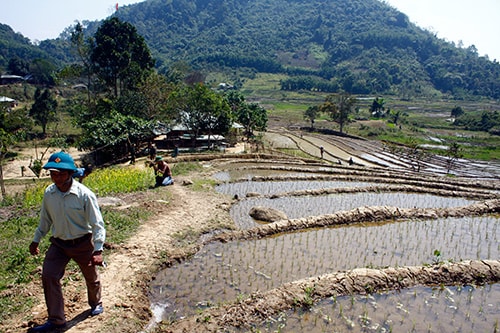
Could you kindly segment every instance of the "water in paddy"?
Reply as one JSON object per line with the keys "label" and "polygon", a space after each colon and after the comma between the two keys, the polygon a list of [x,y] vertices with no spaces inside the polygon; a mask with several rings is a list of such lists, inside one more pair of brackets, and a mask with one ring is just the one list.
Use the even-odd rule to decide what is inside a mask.
{"label": "water in paddy", "polygon": [[311,190],[329,188],[354,187],[363,187],[380,185],[378,183],[368,182],[329,181],[311,181],[268,181],[262,182],[254,181],[250,181],[231,183],[226,183],[216,186],[216,191],[225,194],[232,196],[237,195],[241,198],[245,197],[247,193],[258,193],[262,195],[268,195],[286,192],[305,190]]}
{"label": "water in paddy", "polygon": [[314,306],[309,310],[289,311],[261,325],[257,325],[254,330],[260,332],[307,332],[312,333],[335,332],[466,332],[498,332],[500,323],[499,319],[500,307],[500,283],[477,287],[468,286],[460,287],[443,287],[439,288],[417,287],[403,290],[371,295],[355,295],[327,299]]}
{"label": "water in paddy", "polygon": [[[500,217],[487,216],[483,217],[453,218],[424,221],[415,221],[330,228],[281,235],[270,238],[241,242],[213,243],[206,246],[190,260],[160,272],[151,285],[153,309],[157,316],[167,320],[195,314],[197,309],[235,299],[240,295],[272,289],[284,283],[308,277],[361,267],[376,267],[430,264],[435,260],[498,259],[500,254]],[[440,250],[441,258],[434,258],[434,250]]]}
{"label": "water in paddy", "polygon": [[331,214],[339,211],[350,210],[363,206],[394,206],[402,208],[440,208],[464,206],[472,204],[474,201],[462,198],[455,198],[445,197],[428,194],[400,193],[387,193],[361,192],[360,193],[338,194],[319,196],[283,197],[273,199],[262,197],[248,198],[237,203],[232,206],[230,212],[231,216],[239,228],[244,229],[255,227],[258,223],[248,214],[252,207],[257,206],[271,207],[279,210],[285,213],[289,219],[293,219],[326,214]]}
{"label": "water in paddy", "polygon": [[268,177],[274,176],[277,177],[297,177],[304,176],[304,172],[298,172],[278,170],[272,170],[264,169],[260,170],[248,169],[249,170],[242,169],[230,170],[232,171],[219,172],[213,175],[212,177],[220,181],[228,182],[233,181],[239,179],[250,179],[255,176]]}

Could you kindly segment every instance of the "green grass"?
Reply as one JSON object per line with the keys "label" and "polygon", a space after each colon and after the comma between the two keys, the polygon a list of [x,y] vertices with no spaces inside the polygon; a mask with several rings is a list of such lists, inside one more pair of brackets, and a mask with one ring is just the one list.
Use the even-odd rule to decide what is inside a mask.
{"label": "green grass", "polygon": [[112,168],[98,169],[91,173],[85,180],[85,185],[95,192],[99,196],[105,196],[118,193],[129,193],[143,190],[154,184],[154,175],[151,169],[142,169],[118,167],[110,167]]}
{"label": "green grass", "polygon": [[176,175],[186,175],[192,172],[197,172],[202,171],[203,167],[200,163],[194,162],[180,162],[182,163],[177,163],[171,166],[173,176],[174,180]]}

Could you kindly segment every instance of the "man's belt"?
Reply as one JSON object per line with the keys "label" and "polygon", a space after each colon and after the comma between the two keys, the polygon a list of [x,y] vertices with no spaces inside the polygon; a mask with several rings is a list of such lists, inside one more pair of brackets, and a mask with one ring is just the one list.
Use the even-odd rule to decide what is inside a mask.
{"label": "man's belt", "polygon": [[61,244],[68,245],[66,246],[76,245],[81,243],[91,238],[92,233],[87,233],[87,234],[81,237],[73,239],[65,240],[58,238],[54,238],[55,240]]}

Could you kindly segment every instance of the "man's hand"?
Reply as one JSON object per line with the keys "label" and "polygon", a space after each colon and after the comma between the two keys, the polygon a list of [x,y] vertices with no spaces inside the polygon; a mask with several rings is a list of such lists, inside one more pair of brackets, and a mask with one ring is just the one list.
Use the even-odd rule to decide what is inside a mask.
{"label": "man's hand", "polygon": [[35,255],[39,254],[39,252],[40,252],[38,247],[39,243],[33,242],[29,245],[29,248],[30,254]]}
{"label": "man's hand", "polygon": [[91,258],[89,265],[90,266],[103,266],[103,262],[104,262],[102,254],[102,251],[94,251]]}

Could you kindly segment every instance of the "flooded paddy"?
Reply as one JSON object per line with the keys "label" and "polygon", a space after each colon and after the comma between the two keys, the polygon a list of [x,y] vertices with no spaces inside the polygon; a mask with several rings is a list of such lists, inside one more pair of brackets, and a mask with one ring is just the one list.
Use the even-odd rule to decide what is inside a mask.
{"label": "flooded paddy", "polygon": [[362,182],[340,181],[321,181],[308,180],[304,181],[266,181],[262,182],[256,181],[249,181],[230,183],[224,183],[217,186],[215,191],[232,196],[237,195],[241,198],[245,197],[249,193],[257,193],[261,195],[269,195],[284,192],[312,189],[336,188],[347,187],[359,187],[374,186],[378,184],[374,182]]}
{"label": "flooded paddy", "polygon": [[418,287],[370,295],[357,295],[329,298],[306,310],[302,309],[286,312],[275,318],[271,319],[264,324],[256,325],[255,330],[262,332],[307,332],[314,333],[351,331],[356,332],[498,332],[499,327],[500,299],[500,283],[477,287],[469,286],[449,287],[443,286],[438,288]]}
{"label": "flooded paddy", "polygon": [[199,310],[247,295],[258,290],[263,291],[272,289],[286,282],[337,271],[352,269],[358,267],[378,267],[412,265],[420,265],[437,261],[473,259],[497,259],[500,254],[500,218],[492,216],[453,218],[422,221],[409,221],[383,224],[379,223],[311,230],[256,240],[224,243],[211,243],[207,245],[191,259],[160,272],[151,285],[151,300],[157,316],[165,320],[171,320],[194,314]]}
{"label": "flooded paddy", "polygon": [[[240,232],[279,228],[272,236],[240,239],[234,238],[216,238],[225,242],[212,241],[206,244],[194,256],[159,273],[151,284],[151,303],[156,320],[169,322],[203,313],[227,303],[248,299],[249,295],[277,290],[285,284],[309,278],[362,268],[380,268],[409,266],[424,267],[438,263],[471,260],[497,260],[500,256],[500,216],[474,214],[468,217],[451,217],[450,213],[437,214],[433,209],[470,206],[488,199],[498,199],[498,190],[487,184],[406,173],[398,174],[386,171],[334,169],[320,165],[310,165],[247,162],[228,165],[214,176],[220,183],[215,190],[233,199],[230,214]],[[498,328],[493,319],[499,312],[498,296],[500,292],[498,283],[483,287],[445,287],[436,290],[425,286],[364,296],[359,294],[325,299],[305,309],[299,306],[295,310],[267,317],[265,322],[253,323],[250,328],[266,332],[284,331],[291,332],[373,331],[378,332],[405,331],[491,331],[492,326]],[[374,222],[351,221],[348,225],[302,230],[292,227],[293,233],[283,233],[280,229],[282,222],[293,223],[293,219],[327,216],[336,213],[388,206],[403,210],[422,209],[419,220],[413,215],[405,216],[406,220],[389,216]],[[250,210],[256,206],[272,208],[284,212],[290,220],[265,226],[249,217]],[[447,320],[440,322],[440,315]],[[240,329],[225,330],[235,332]]]}
{"label": "flooded paddy", "polygon": [[350,210],[362,206],[394,206],[402,208],[432,208],[457,207],[471,204],[473,201],[463,198],[458,198],[444,197],[427,194],[399,193],[370,193],[362,192],[360,193],[336,194],[321,196],[280,197],[274,199],[263,197],[248,198],[233,205],[230,212],[231,216],[239,228],[246,229],[256,226],[258,222],[254,220],[249,216],[249,212],[252,207],[257,206],[271,207],[285,213],[289,219],[300,218],[315,215],[330,214],[339,211]]}
{"label": "flooded paddy", "polygon": [[237,169],[232,171],[222,172],[217,173],[212,177],[220,181],[226,182],[231,181],[237,179],[245,179],[249,180],[253,177],[258,176],[266,177],[267,176],[296,177],[304,175],[298,172],[279,170],[273,170],[271,171],[266,169],[262,170],[258,170],[250,169],[247,170],[243,169]]}

